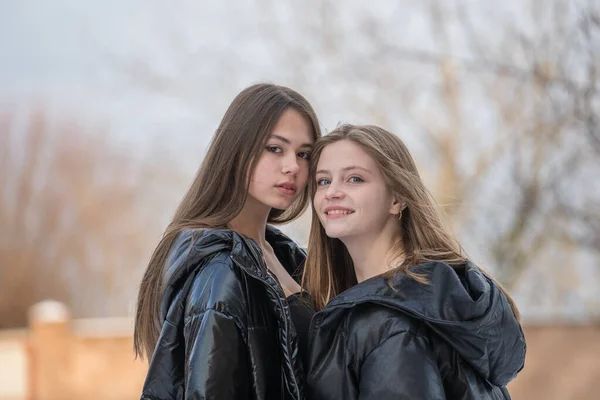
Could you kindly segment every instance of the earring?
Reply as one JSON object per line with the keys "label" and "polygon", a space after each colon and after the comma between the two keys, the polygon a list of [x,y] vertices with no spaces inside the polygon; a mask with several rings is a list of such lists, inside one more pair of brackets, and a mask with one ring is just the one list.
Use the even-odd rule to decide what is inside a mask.
{"label": "earring", "polygon": [[400,210],[399,214],[397,216],[397,220],[401,220],[402,214],[402,210]]}

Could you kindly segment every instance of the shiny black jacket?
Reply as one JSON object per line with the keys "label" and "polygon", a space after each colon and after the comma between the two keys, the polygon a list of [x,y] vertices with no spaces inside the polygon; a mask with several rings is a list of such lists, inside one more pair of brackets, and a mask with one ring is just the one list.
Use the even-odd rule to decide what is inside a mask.
{"label": "shiny black jacket", "polygon": [[[141,398],[150,400],[195,399],[296,399],[303,399],[304,377],[298,349],[298,339],[290,318],[290,311],[283,291],[267,268],[259,246],[252,240],[230,230],[185,231],[178,237],[168,257],[165,274],[165,291],[162,303],[163,326],[151,361]],[[277,229],[269,227],[265,237],[273,248],[278,258],[297,280],[305,258],[305,252]]]}
{"label": "shiny black jacket", "polygon": [[347,290],[334,299],[314,317],[311,325],[307,373],[308,397],[315,400],[364,399],[384,400],[423,399],[431,400],[446,399],[510,399],[505,387],[524,366],[526,344],[522,329],[511,309],[506,297],[495,284],[470,263],[453,268],[446,264],[433,262],[420,265],[411,270],[427,275],[430,284],[424,285],[400,273],[388,282],[380,277],[371,278]]}

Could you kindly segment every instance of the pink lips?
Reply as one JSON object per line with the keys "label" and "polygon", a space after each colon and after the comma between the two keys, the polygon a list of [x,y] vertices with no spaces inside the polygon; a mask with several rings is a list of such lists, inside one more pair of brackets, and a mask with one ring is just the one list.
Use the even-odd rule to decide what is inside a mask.
{"label": "pink lips", "polygon": [[292,195],[296,194],[297,189],[295,184],[291,182],[287,182],[280,184],[276,185],[277,189],[284,194],[288,195]]}
{"label": "pink lips", "polygon": [[327,219],[338,219],[346,217],[351,214],[354,213],[354,210],[347,208],[339,206],[332,206],[325,208],[324,213]]}

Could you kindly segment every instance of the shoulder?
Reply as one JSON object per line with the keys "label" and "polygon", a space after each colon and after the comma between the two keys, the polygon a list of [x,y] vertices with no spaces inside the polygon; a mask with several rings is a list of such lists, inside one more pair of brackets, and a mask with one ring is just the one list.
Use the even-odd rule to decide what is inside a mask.
{"label": "shoulder", "polygon": [[208,257],[223,251],[230,251],[232,236],[231,231],[226,230],[204,229],[187,229],[178,233],[170,248],[166,260],[165,279],[172,280],[173,275],[177,275],[186,274],[191,267],[204,261]]}
{"label": "shoulder", "polygon": [[179,279],[178,287],[186,282],[189,286],[184,304],[186,316],[197,315],[211,309],[224,314],[241,318],[245,317],[245,289],[241,272],[234,264],[231,258],[231,248],[232,232],[227,230],[206,229],[208,230],[187,230],[180,233],[172,247],[168,262],[168,270],[166,276],[172,275],[169,279],[172,285]]}

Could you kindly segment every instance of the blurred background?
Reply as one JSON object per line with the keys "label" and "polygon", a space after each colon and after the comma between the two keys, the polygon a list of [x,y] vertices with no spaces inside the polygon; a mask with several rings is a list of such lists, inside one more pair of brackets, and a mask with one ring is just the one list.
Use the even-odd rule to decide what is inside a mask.
{"label": "blurred background", "polygon": [[[134,299],[146,262],[203,158],[209,140],[233,97],[248,84],[264,81],[290,86],[306,96],[315,108],[326,132],[342,122],[378,124],[397,134],[410,148],[428,185],[471,258],[504,283],[520,306],[528,342],[526,368],[509,387],[514,399],[593,399],[593,386],[600,378],[600,167],[600,3],[596,0],[389,0],[216,1],[96,0],[1,0],[0,5],[0,398],[139,398],[146,363],[132,360],[131,340]],[[307,214],[282,230],[305,245],[310,218]]]}

